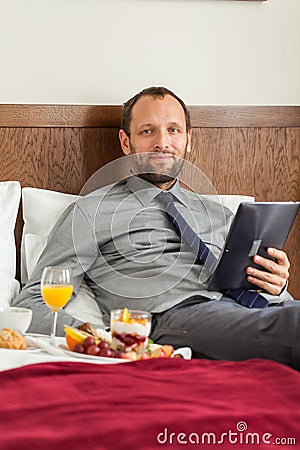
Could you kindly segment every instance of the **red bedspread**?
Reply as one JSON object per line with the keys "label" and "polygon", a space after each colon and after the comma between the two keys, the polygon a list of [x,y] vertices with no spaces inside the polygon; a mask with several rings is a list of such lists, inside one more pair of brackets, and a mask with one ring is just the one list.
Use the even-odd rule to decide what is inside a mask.
{"label": "red bedspread", "polygon": [[98,365],[65,362],[37,364],[7,371],[0,373],[0,450],[81,450],[122,449],[127,450],[165,448],[221,448],[225,449],[242,448],[272,448],[269,444],[279,444],[276,448],[300,448],[300,373],[274,362],[259,360],[240,362],[222,362],[199,360],[159,359],[116,365]]}

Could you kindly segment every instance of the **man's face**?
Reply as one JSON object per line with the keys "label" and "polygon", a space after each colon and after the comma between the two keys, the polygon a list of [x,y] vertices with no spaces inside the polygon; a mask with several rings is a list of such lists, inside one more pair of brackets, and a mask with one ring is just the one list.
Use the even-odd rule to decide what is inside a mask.
{"label": "man's face", "polygon": [[123,130],[120,130],[120,140],[123,151],[126,155],[132,154],[136,154],[134,171],[141,176],[154,184],[159,185],[166,183],[172,183],[180,170],[183,161],[177,157],[184,159],[190,150],[190,144],[191,130],[186,131],[186,124],[184,110],[178,101],[169,94],[164,97],[155,98],[151,96],[143,96],[137,101],[132,110],[132,118],[130,128],[130,139]]}

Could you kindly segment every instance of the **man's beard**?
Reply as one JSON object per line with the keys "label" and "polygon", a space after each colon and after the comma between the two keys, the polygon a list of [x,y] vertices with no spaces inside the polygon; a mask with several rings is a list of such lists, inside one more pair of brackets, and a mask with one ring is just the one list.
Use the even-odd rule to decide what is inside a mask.
{"label": "man's beard", "polygon": [[[155,185],[159,184],[168,183],[173,181],[177,179],[178,175],[181,171],[186,157],[188,144],[188,140],[184,150],[184,154],[182,158],[176,156],[171,153],[165,151],[161,152],[148,152],[138,153],[136,149],[130,141],[130,146],[131,154],[135,154],[134,161],[134,173],[138,176]],[[151,163],[151,155],[158,153],[167,154],[173,158],[173,163],[172,167],[164,169],[163,168],[155,167]]]}

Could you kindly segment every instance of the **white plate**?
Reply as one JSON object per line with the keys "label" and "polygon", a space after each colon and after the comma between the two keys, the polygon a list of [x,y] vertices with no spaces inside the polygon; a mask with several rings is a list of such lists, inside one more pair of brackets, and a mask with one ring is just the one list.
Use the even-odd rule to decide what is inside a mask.
{"label": "white plate", "polygon": [[127,359],[115,358],[111,358],[86,354],[79,353],[69,350],[66,346],[66,345],[61,344],[60,346],[59,344],[59,348],[63,349],[65,353],[72,356],[76,358],[91,360],[109,364],[113,364],[131,362],[131,360]]}
{"label": "white plate", "polygon": [[178,350],[174,350],[174,352],[172,356],[173,357],[178,354],[179,355],[181,355],[183,359],[190,360],[192,356],[192,351],[190,347],[183,347],[181,348],[176,349]]}
{"label": "white plate", "polygon": [[[36,352],[40,352],[41,350],[40,348],[31,346],[29,347],[28,345],[27,349],[14,349],[4,348],[0,348],[1,351],[8,351],[6,350],[13,351],[18,353]],[[26,341],[26,338],[25,339]]]}

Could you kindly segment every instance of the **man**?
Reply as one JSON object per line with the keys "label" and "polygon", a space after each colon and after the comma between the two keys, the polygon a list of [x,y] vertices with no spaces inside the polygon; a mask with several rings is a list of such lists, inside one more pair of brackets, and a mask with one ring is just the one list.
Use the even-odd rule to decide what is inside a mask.
{"label": "man", "polygon": [[[40,281],[43,268],[49,265],[68,265],[74,271],[74,296],[84,278],[89,284],[104,315],[105,324],[109,326],[109,314],[112,309],[126,307],[151,311],[153,315],[152,337],[156,342],[192,347],[194,357],[237,360],[259,357],[273,359],[300,369],[300,304],[288,298],[285,288],[288,277],[289,262],[285,252],[268,248],[268,252],[276,261],[255,256],[253,261],[260,265],[262,270],[252,267],[246,269],[247,279],[265,293],[272,306],[263,309],[243,307],[240,303],[217,292],[207,292],[209,271],[180,237],[161,203],[160,196],[161,191],[171,192],[179,210],[191,227],[195,229],[215,256],[219,256],[232,215],[227,209],[222,207],[214,200],[199,201],[199,196],[180,187],[177,179],[181,173],[182,161],[191,150],[191,129],[189,113],[185,105],[175,94],[164,88],[148,88],[125,103],[122,125],[119,136],[123,152],[131,158],[132,176],[82,198],[62,215],[51,234],[46,247],[29,282],[12,304],[31,307],[34,313],[30,332],[45,332],[50,321],[50,314],[40,295]],[[79,325],[78,321],[61,310],[59,314],[59,333],[63,334],[63,324]]]}

